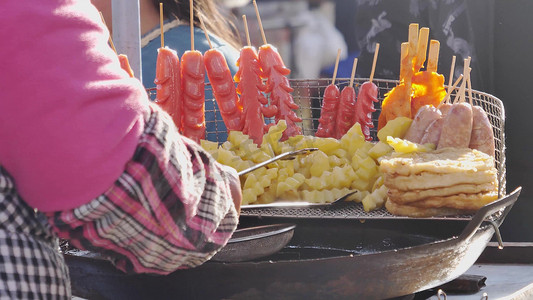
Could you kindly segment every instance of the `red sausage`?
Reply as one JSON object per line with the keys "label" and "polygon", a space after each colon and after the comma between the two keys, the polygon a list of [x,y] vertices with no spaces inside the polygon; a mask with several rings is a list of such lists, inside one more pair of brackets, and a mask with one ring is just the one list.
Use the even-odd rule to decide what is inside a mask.
{"label": "red sausage", "polygon": [[243,113],[243,108],[235,87],[234,81],[224,55],[219,51],[215,49],[211,49],[205,52],[204,57],[205,65],[208,77],[216,100],[226,127],[228,131],[242,131],[243,125],[242,115]]}
{"label": "red sausage", "polygon": [[235,81],[238,82],[237,91],[241,96],[241,100],[243,105],[243,119],[244,121],[242,133],[247,134],[259,147],[262,143],[262,139],[266,127],[264,122],[263,115],[270,117],[274,116],[277,111],[277,107],[272,105],[266,108],[262,105],[266,105],[268,101],[263,94],[266,88],[261,79],[261,71],[256,52],[254,48],[248,46],[242,48],[240,54],[237,64],[239,68],[234,77]]}
{"label": "red sausage", "polygon": [[183,93],[183,135],[199,143],[201,139],[205,139],[205,84],[204,80],[205,75],[204,71],[205,67],[203,56],[200,51],[186,51],[183,55],[181,61],[181,74]]}
{"label": "red sausage", "polygon": [[374,107],[374,102],[378,102],[377,96],[378,94],[378,87],[372,82],[365,82],[360,86],[359,91],[357,98],[355,113],[355,122],[358,122],[361,126],[362,131],[365,136],[365,140],[369,141],[373,139],[370,135],[370,128],[374,127],[372,120],[372,113],[377,110]]}
{"label": "red sausage", "polygon": [[420,143],[425,133],[428,129],[430,124],[436,120],[441,118],[441,112],[436,108],[432,105],[425,105],[420,107],[403,139],[416,143]]}
{"label": "red sausage", "polygon": [[469,148],[478,150],[494,157],[495,153],[494,135],[492,127],[487,115],[483,108],[479,106],[475,106],[472,108],[473,112],[473,123]]}
{"label": "red sausage", "polygon": [[335,119],[337,113],[337,109],[340,95],[340,89],[333,83],[326,87],[324,92],[323,101],[321,111],[321,115],[319,119],[319,124],[315,136],[320,137],[335,137],[336,126]]}
{"label": "red sausage", "polygon": [[293,90],[290,85],[289,81],[287,77],[290,73],[290,69],[285,66],[280,55],[274,47],[268,44],[259,47],[258,58],[262,71],[262,76],[267,79],[265,92],[270,94],[271,105],[275,106],[278,108],[275,115],[276,124],[279,120],[285,120],[287,125],[286,129],[283,133],[281,140],[286,140],[288,137],[302,134],[301,128],[294,123],[303,121],[297,116],[294,110],[299,109],[298,105],[294,103],[291,93]]}
{"label": "red sausage", "polygon": [[180,69],[180,61],[175,51],[165,47],[158,49],[158,54],[156,66],[156,77],[154,81],[157,88],[155,102],[165,111],[171,116],[176,126],[181,133],[182,129],[182,103],[181,92]]}
{"label": "red sausage", "polygon": [[356,102],[356,98],[355,89],[350,86],[345,86],[340,95],[336,119],[336,123],[335,138],[339,139],[352,127],[355,122]]}
{"label": "red sausage", "polygon": [[453,147],[460,148],[467,148],[469,147],[472,129],[473,116],[471,104],[463,103],[454,104],[444,119],[444,122],[437,148]]}

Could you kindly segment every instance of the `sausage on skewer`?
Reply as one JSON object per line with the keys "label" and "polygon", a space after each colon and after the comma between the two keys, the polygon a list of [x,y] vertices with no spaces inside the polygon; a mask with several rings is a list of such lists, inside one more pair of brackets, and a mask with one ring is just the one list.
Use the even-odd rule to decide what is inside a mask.
{"label": "sausage on skewer", "polygon": [[156,93],[156,98],[155,102],[165,111],[171,116],[176,126],[181,133],[182,129],[182,102],[181,93],[180,70],[180,61],[175,51],[166,47],[164,48],[159,48],[158,53],[156,67],[156,77],[154,81],[157,88]]}
{"label": "sausage on skewer", "polygon": [[216,100],[226,127],[228,131],[241,131],[243,127],[243,122],[242,118],[243,108],[240,100],[237,94],[234,82],[226,60],[223,54],[219,51],[215,49],[211,49],[205,52],[204,57],[205,65],[208,77]]}

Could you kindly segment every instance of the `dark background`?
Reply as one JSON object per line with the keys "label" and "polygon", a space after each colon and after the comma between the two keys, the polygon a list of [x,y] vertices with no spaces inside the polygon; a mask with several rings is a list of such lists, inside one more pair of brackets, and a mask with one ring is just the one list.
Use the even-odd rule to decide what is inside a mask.
{"label": "dark background", "polygon": [[495,82],[494,95],[503,101],[506,111],[507,178],[507,192],[511,191],[518,186],[522,185],[523,189],[518,201],[506,219],[501,228],[502,237],[504,241],[533,241],[533,183],[530,176],[533,170],[533,146],[531,130],[533,130],[533,102],[531,89],[533,88],[532,72],[533,68],[533,0],[497,0],[495,4],[494,59]]}

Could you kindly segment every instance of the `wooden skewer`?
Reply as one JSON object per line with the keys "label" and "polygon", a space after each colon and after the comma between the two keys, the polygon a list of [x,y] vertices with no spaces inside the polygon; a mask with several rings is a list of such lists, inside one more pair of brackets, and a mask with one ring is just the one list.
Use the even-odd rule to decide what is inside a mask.
{"label": "wooden skewer", "polygon": [[164,48],[164,24],[163,7],[163,3],[159,3],[160,21],[160,28],[161,44],[161,48]]}
{"label": "wooden skewer", "polygon": [[[472,68],[469,68],[467,80],[467,84],[469,95],[469,102],[472,106],[473,104],[473,93],[471,83],[471,72]],[[470,56],[469,59],[469,63],[470,65],[471,58]]]}
{"label": "wooden skewer", "polygon": [[253,0],[253,3],[255,10],[258,22],[258,23],[260,30],[262,36],[263,42],[266,46],[267,42],[265,34],[260,15],[256,1],[257,0]]}
{"label": "wooden skewer", "polygon": [[417,72],[421,69],[424,64],[426,60],[426,54],[428,45],[429,33],[429,28],[425,27],[423,27],[422,29],[421,27],[418,37],[418,43],[415,62],[414,71]]}
{"label": "wooden skewer", "polygon": [[461,103],[465,101],[465,92],[466,82],[466,78],[468,78],[469,67],[470,61],[469,59],[464,59],[464,63],[463,74],[465,79],[461,84],[460,90],[459,90],[458,94],[457,94],[454,102],[456,102]]}
{"label": "wooden skewer", "polygon": [[413,59],[416,55],[417,46],[418,42],[419,24],[415,23],[411,23],[409,26],[409,33],[408,37],[409,47],[409,51],[408,55]]}
{"label": "wooden skewer", "polygon": [[440,42],[436,40],[431,40],[430,43],[429,52],[428,56],[427,71],[432,72],[437,72],[438,64],[438,59],[440,47]]}
{"label": "wooden skewer", "polygon": [[200,19],[201,27],[204,32],[205,35],[209,45],[210,49],[214,48],[213,47],[207,30],[203,21],[203,18],[202,17],[198,18]]}
{"label": "wooden skewer", "polygon": [[447,102],[448,98],[450,98],[451,93],[457,86],[459,82],[463,79],[463,75],[461,74],[457,80],[456,80],[454,84],[450,86],[447,93],[441,102],[438,106],[437,108],[439,108],[443,105],[442,104]]}
{"label": "wooden skewer", "polygon": [[[453,77],[455,65],[456,59],[456,55],[452,56],[452,60],[450,72],[449,78],[448,89],[447,94],[449,94],[452,88]],[[445,98],[446,101],[448,101],[448,98]]]}
{"label": "wooden skewer", "polygon": [[[108,40],[111,47],[116,54],[118,54],[117,50],[116,49],[112,40],[111,35],[110,35]],[[104,17],[101,11],[99,13],[102,21],[105,26],[107,27]]]}
{"label": "wooden skewer", "polygon": [[376,43],[375,51],[373,60],[373,64],[371,70],[371,72],[369,80],[371,82],[373,81],[374,73],[375,73],[375,69],[377,61],[378,54],[379,52],[380,44],[378,43]]}
{"label": "wooden skewer", "polygon": [[336,77],[337,75],[338,67],[340,59],[341,50],[339,47],[337,54],[334,70],[332,81],[332,84],[335,84]]}
{"label": "wooden skewer", "polygon": [[407,62],[408,56],[409,47],[409,43],[407,42],[405,42],[401,44],[401,54],[400,63],[401,61],[400,68],[400,81],[402,81],[406,80],[408,70],[410,66],[409,66],[404,63]]}
{"label": "wooden skewer", "polygon": [[355,76],[356,70],[358,59],[356,58],[354,58],[352,69],[350,80],[349,86],[352,87],[353,87],[353,84]]}
{"label": "wooden skewer", "polygon": [[194,45],[194,13],[193,0],[191,0],[189,1],[190,5],[190,26],[191,44],[191,51],[193,51],[195,50]]}
{"label": "wooden skewer", "polygon": [[248,28],[247,22],[246,15],[244,15],[242,16],[243,20],[245,33],[247,41],[247,45],[250,46],[251,46],[251,42]]}
{"label": "wooden skewer", "polygon": [[471,83],[470,77],[470,73],[472,69],[470,68],[469,74],[467,80],[467,87],[469,94],[469,102],[473,107],[473,99]]}

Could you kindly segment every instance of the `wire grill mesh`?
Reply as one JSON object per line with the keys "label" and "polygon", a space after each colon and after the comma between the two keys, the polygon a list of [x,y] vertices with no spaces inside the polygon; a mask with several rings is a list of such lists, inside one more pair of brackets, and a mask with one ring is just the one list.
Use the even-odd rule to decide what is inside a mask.
{"label": "wire grill mesh", "polygon": [[[249,209],[241,212],[241,215],[250,216],[303,218],[332,218],[371,219],[375,218],[382,219],[392,218],[396,219],[405,218],[392,215],[384,209],[368,212],[364,211],[361,204],[353,202],[347,202],[324,208],[265,208]],[[318,126],[322,101],[322,96],[326,87],[331,83],[331,79],[290,79],[291,86],[294,90],[292,94],[295,103],[300,106],[296,114],[304,120],[301,125],[304,135],[314,135]],[[504,124],[505,126],[505,113],[503,104],[501,100],[489,94],[474,90],[472,90],[472,103],[481,107],[486,111],[493,128],[495,143],[495,159],[499,183],[499,196],[501,197],[506,194],[506,165]],[[377,142],[377,122],[381,109],[381,103],[387,93],[399,83],[395,80],[373,79],[378,88],[378,101],[375,105],[376,111],[371,115],[375,126],[369,130],[373,140]],[[207,131],[206,136],[217,137],[217,142],[221,143],[225,140],[218,140],[220,136],[225,136],[226,132],[217,130],[222,119],[217,111],[212,98],[211,87],[207,83],[206,88],[206,101],[213,101],[213,111],[206,110],[206,114],[210,113],[216,116],[215,120],[207,121],[215,123],[215,131]],[[349,84],[349,78],[339,78],[334,82],[341,89]],[[369,79],[367,78],[355,78],[354,87],[357,94],[360,85]],[[469,219],[471,216],[464,216],[432,217],[436,219]],[[148,89],[151,98],[155,99],[155,89]],[[457,87],[451,94],[451,99],[454,99],[459,90]],[[267,118],[266,122],[272,122]]]}

